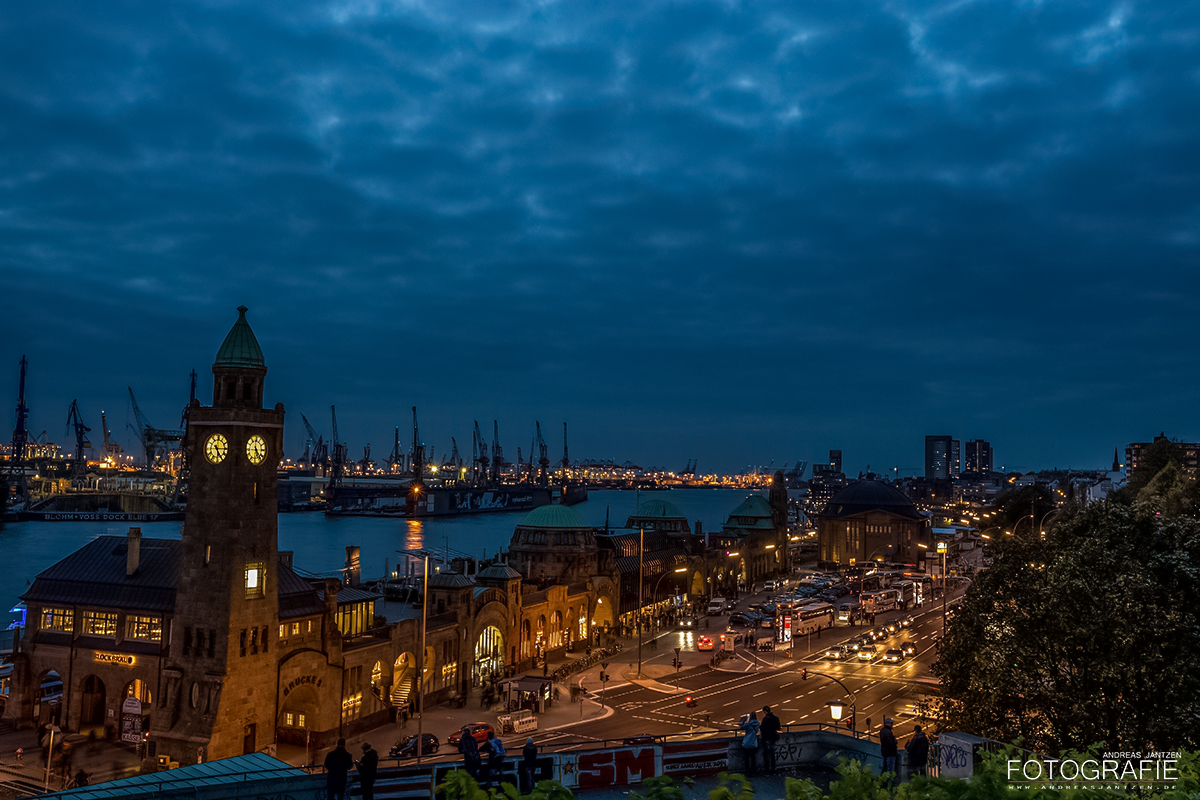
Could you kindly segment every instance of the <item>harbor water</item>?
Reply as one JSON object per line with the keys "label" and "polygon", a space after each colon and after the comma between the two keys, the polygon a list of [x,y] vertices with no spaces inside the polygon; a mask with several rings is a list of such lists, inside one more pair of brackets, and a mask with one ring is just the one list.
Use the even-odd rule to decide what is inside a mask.
{"label": "harbor water", "polygon": [[[352,517],[327,517],[321,513],[279,514],[279,549],[294,551],[294,566],[302,573],[334,575],[344,566],[346,545],[361,546],[361,573],[364,581],[384,577],[385,567],[395,570],[400,559],[399,550],[427,549],[454,555],[491,556],[508,546],[513,530],[527,512],[515,512],[432,518],[420,520]],[[0,526],[0,601],[6,604],[3,611],[13,608],[36,575],[95,537],[103,535],[127,535],[129,523],[89,522],[24,522]],[[657,498],[673,503],[694,526],[698,520],[705,531],[718,531],[731,511],[749,494],[745,490],[686,490],[642,492],[609,490],[590,492],[589,501],[573,506],[589,525],[603,527],[607,519],[612,528],[622,527],[638,503]],[[139,523],[145,538],[179,538],[182,522]],[[2,630],[8,623],[0,624],[0,650],[11,646],[11,633]]]}

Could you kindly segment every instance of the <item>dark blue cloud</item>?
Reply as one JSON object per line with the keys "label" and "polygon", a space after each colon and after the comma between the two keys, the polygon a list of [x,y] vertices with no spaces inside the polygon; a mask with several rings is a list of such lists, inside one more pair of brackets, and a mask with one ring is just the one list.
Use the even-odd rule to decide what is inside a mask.
{"label": "dark blue cloud", "polygon": [[1113,446],[1163,430],[1200,437],[1193,411],[1198,384],[1191,320],[1200,274],[1200,152],[1195,135],[1200,84],[1200,13],[1189,4],[995,2],[789,3],[368,2],[96,4],[13,7],[0,24],[0,279],[5,287],[0,402],[12,407],[18,356],[30,353],[34,426],[60,438],[67,403],[124,410],[127,383],[160,426],[177,416],[191,367],[204,373],[238,303],[246,303],[271,365],[268,394],[318,422],[336,402],[352,453],[366,440],[381,448],[415,403],[438,449],[467,438],[470,419],[499,417],[510,450],[529,439],[533,419],[573,422],[575,453],[677,465],[696,455],[713,468],[810,457],[841,446],[851,468],[919,465],[925,432],[990,438],[1007,466],[1102,465]]}

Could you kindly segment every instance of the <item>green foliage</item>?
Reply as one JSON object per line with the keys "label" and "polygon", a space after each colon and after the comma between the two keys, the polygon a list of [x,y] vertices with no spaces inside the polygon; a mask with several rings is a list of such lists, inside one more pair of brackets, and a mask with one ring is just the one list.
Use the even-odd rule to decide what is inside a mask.
{"label": "green foliage", "polygon": [[[435,789],[435,794],[443,800],[574,800],[573,793],[556,780],[545,780],[537,783],[529,795],[521,795],[517,787],[510,783],[501,783],[499,787],[488,790],[482,789],[466,770],[456,769],[447,773],[443,780]],[[664,796],[658,800],[674,800]]]}
{"label": "green foliage", "polygon": [[893,796],[890,775],[887,779],[856,760],[843,760],[837,769],[840,778],[831,782],[827,797],[831,800],[890,800]]}
{"label": "green foliage", "polygon": [[684,792],[671,776],[664,775],[650,778],[643,781],[638,791],[631,792],[629,796],[635,800],[684,800]]}
{"label": "green foliage", "polygon": [[1138,465],[1127,477],[1127,496],[1135,496],[1146,486],[1164,469],[1170,464],[1181,465],[1184,460],[1184,453],[1177,443],[1163,434],[1154,438],[1153,442],[1144,449]]}
{"label": "green foliage", "polygon": [[785,778],[785,798],[782,800],[819,800],[823,795],[822,790],[809,780],[802,780],[791,778]]}
{"label": "green foliage", "polygon": [[[978,576],[940,644],[934,671],[942,680],[951,726],[1003,741],[1021,741],[1036,751],[1055,753],[1083,742],[1104,742],[1112,749],[1130,750],[1195,748],[1200,741],[1200,526],[1194,518],[1163,513],[1163,501],[1100,504],[1058,517],[1044,541],[1034,536],[1004,537],[992,543],[993,566]],[[1181,479],[1168,468],[1162,485],[1173,486]]]}
{"label": "green foliage", "polygon": [[709,792],[709,800],[754,800],[754,791],[753,786],[747,778],[740,774],[723,772],[718,775],[718,787]]}
{"label": "green foliage", "polygon": [[437,785],[435,791],[437,795],[445,800],[489,800],[489,793],[482,789],[472,777],[464,770],[455,769],[447,773],[441,783]]}

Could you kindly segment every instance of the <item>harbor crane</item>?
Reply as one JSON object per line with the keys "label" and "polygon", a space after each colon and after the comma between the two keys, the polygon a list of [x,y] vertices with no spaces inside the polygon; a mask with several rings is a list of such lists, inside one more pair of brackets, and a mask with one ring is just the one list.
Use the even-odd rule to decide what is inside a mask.
{"label": "harbor crane", "polygon": [[[12,448],[8,468],[12,483],[16,486],[18,497],[23,499],[27,493],[24,461],[30,437],[26,426],[29,409],[25,404],[25,390],[27,370],[27,359],[23,354],[20,364],[19,390],[16,411],[16,425],[12,434]],[[5,507],[0,503],[0,509]]]}
{"label": "harbor crane", "polygon": [[102,409],[101,414],[103,441],[103,460],[112,460],[114,467],[122,453],[121,447],[112,436],[112,431],[107,427],[106,414]]}
{"label": "harbor crane", "polygon": [[405,457],[400,444],[399,428],[397,425],[394,430],[394,441],[393,448],[386,462],[389,472],[394,474],[402,472],[404,468]]}
{"label": "harbor crane", "polygon": [[412,483],[414,487],[422,486],[424,482],[425,456],[425,446],[420,442],[417,412],[415,404],[412,408],[412,418],[413,438],[411,460],[411,467]]}
{"label": "harbor crane", "polygon": [[84,424],[82,416],[79,411],[77,399],[72,401],[68,412],[67,427],[69,432],[73,427],[75,438],[74,460],[72,467],[72,484],[81,485],[86,475],[86,457],[84,453],[85,448],[91,448],[91,444],[86,435],[91,429]]}
{"label": "harbor crane", "polygon": [[318,466],[325,467],[328,456],[328,449],[322,437],[317,434],[305,416],[301,413],[301,418],[309,437],[306,442],[305,453],[301,461],[311,468]]}
{"label": "harbor crane", "polygon": [[472,485],[480,485],[486,480],[489,473],[488,467],[490,462],[487,453],[487,444],[480,431],[478,421],[474,419],[474,426],[472,452],[473,469],[474,471]]}
{"label": "harbor crane", "polygon": [[542,435],[539,421],[535,421],[536,439],[536,445],[537,449],[539,470],[538,475],[538,485],[542,486],[546,486],[548,482],[547,470],[550,462],[547,455],[548,449],[547,445]]}
{"label": "harbor crane", "polygon": [[498,421],[494,419],[494,430],[493,435],[490,485],[499,487],[501,480],[501,474],[504,464],[504,460],[501,446],[499,441],[498,428]]}
{"label": "harbor crane", "polygon": [[329,488],[336,488],[341,486],[347,455],[347,447],[339,441],[336,416],[336,406],[331,405],[332,427],[332,441],[333,451],[331,459]]}
{"label": "harbor crane", "polygon": [[135,429],[131,423],[129,427],[140,439],[145,453],[147,469],[153,469],[156,461],[178,446],[184,438],[184,430],[175,430],[159,429],[153,426],[138,406],[131,387],[127,387],[133,411],[139,427]]}
{"label": "harbor crane", "polygon": [[567,427],[567,422],[564,421],[563,426],[563,451],[562,466],[563,478],[565,482],[569,465],[569,461]]}

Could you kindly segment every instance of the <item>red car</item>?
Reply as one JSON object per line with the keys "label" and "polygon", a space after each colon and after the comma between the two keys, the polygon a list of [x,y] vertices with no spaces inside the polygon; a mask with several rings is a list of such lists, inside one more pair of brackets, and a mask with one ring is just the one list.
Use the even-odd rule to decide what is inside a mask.
{"label": "red car", "polygon": [[[488,734],[494,731],[490,724],[481,722],[477,722],[468,726],[466,726],[478,743],[484,743],[488,738]],[[461,739],[463,730],[459,729],[449,735],[446,742],[451,745],[457,746]]]}

